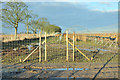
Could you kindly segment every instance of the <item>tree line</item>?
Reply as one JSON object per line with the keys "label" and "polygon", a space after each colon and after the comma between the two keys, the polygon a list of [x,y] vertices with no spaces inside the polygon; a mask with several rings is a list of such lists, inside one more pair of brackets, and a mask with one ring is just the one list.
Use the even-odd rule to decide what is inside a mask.
{"label": "tree line", "polygon": [[52,33],[61,32],[61,28],[60,27],[49,23],[48,19],[44,17],[41,18],[37,15],[33,14],[31,10],[28,10],[28,6],[23,2],[4,2],[6,3],[1,3],[3,4],[2,13],[2,26],[6,28],[14,28],[15,30],[15,37],[17,36],[18,26],[19,28],[19,23],[24,23],[26,28],[27,33],[28,35],[31,30],[34,34],[41,32],[43,32]]}

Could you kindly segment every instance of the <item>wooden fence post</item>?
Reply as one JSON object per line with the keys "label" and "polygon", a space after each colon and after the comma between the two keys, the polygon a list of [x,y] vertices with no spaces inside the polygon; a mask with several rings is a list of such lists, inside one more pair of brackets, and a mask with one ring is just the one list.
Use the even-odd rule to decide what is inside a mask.
{"label": "wooden fence post", "polygon": [[46,37],[47,35],[45,31],[45,61],[47,61],[47,55],[46,44],[47,46],[46,41]]}
{"label": "wooden fence post", "polygon": [[41,33],[40,31],[39,38],[39,62],[41,62]]}
{"label": "wooden fence post", "polygon": [[75,33],[73,31],[73,62],[74,60],[74,54],[75,42],[74,41]]}
{"label": "wooden fence post", "polygon": [[66,49],[67,47],[66,56],[66,61],[68,61],[68,31],[66,31]]}

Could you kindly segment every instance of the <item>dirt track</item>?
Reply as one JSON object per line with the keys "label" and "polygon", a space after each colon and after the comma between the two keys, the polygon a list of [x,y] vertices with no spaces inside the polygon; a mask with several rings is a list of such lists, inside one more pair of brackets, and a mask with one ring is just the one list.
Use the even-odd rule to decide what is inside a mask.
{"label": "dirt track", "polygon": [[[3,73],[2,77],[5,78],[43,78],[48,77],[46,78],[53,77],[76,77],[76,78],[80,77],[87,78],[91,78],[95,77],[96,74],[96,78],[118,78],[118,63],[107,63],[109,64],[105,65],[105,63],[81,63],[77,64],[73,63],[55,64],[41,64],[37,63],[31,64],[23,64],[19,63],[21,64],[8,64],[10,65],[3,64]],[[57,68],[76,68],[74,67],[79,68],[87,68],[90,70],[69,70],[63,71],[65,70],[58,71],[60,70],[54,71],[47,71],[37,70],[42,67],[43,68],[47,67],[46,68],[50,67],[48,68],[52,67]],[[21,69],[25,68],[27,69],[24,69],[24,71]],[[104,67],[103,67],[104,65],[106,66]],[[16,70],[18,71],[15,71]]]}

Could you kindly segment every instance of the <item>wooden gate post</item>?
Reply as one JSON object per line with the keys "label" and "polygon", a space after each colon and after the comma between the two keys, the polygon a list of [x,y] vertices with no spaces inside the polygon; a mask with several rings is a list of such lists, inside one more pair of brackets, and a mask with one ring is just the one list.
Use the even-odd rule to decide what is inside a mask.
{"label": "wooden gate post", "polygon": [[66,61],[68,61],[68,31],[66,31],[66,49],[67,47],[66,56]]}
{"label": "wooden gate post", "polygon": [[47,35],[45,31],[45,61],[47,61],[47,55],[46,44],[47,46],[46,41],[46,37]]}
{"label": "wooden gate post", "polygon": [[75,49],[74,51],[75,45],[75,41],[74,43],[75,38],[74,40],[75,36],[75,32],[73,32],[73,62],[74,60],[74,53]]}
{"label": "wooden gate post", "polygon": [[39,62],[41,62],[41,33],[40,31],[39,38]]}

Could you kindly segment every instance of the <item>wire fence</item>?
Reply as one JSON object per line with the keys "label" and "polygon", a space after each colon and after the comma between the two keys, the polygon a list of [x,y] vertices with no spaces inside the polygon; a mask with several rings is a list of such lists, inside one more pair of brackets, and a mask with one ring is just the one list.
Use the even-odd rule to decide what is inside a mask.
{"label": "wire fence", "polygon": [[[50,63],[54,63],[75,62],[82,62],[97,61],[95,58],[96,55],[99,54],[104,56],[104,53],[109,52],[116,52],[118,48],[118,37],[117,33],[91,33],[93,34],[87,33],[82,34],[80,33],[76,33],[72,31],[70,32],[66,31],[68,32],[61,34],[49,34],[45,33],[41,34],[21,34],[17,35],[17,39],[14,39],[14,35],[3,35],[2,38],[2,62],[5,63],[21,63],[19,62],[28,63],[32,63],[36,62],[45,63],[45,62]],[[100,57],[99,57],[98,61],[102,61]]]}

